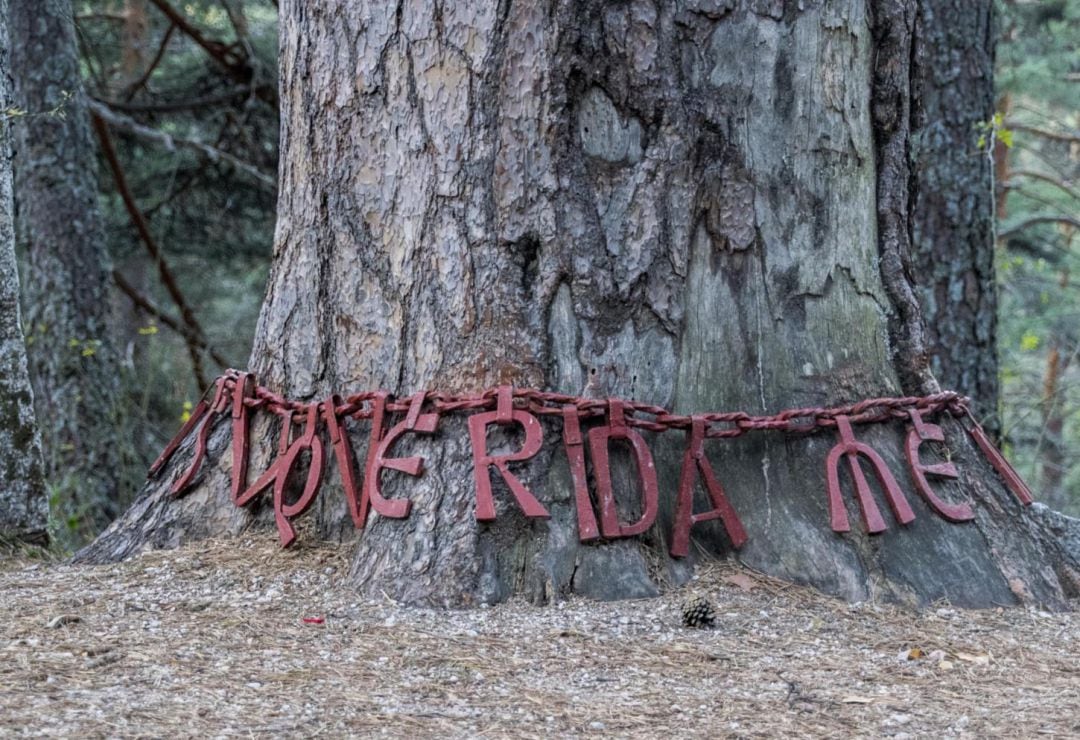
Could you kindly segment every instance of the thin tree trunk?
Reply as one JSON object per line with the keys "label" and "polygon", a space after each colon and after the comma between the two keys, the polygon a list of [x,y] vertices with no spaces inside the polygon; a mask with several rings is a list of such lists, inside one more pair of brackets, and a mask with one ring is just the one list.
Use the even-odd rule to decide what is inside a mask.
{"label": "thin tree trunk", "polygon": [[149,62],[150,24],[145,0],[124,0],[124,21],[122,33],[122,49],[119,73],[120,77],[118,87],[129,88],[141,79]]}
{"label": "thin tree trunk", "polygon": [[103,226],[97,203],[96,163],[79,71],[69,0],[16,0],[11,4],[12,70],[18,105],[29,113],[14,125],[16,189],[20,238],[25,250],[27,266],[24,300],[28,330],[29,358],[44,446],[47,477],[60,490],[66,516],[80,516],[83,534],[92,534],[113,518],[124,502],[122,461],[123,433],[117,417],[119,363],[111,339],[108,267]]}
{"label": "thin tree trunk", "polygon": [[9,112],[13,104],[9,88],[9,55],[7,0],[0,0],[0,462],[0,537],[42,542],[47,541],[48,500],[44,483],[40,444],[33,410],[33,392],[28,373],[19,297],[19,284],[14,242],[12,177],[9,144]]}
{"label": "thin tree trunk", "polygon": [[993,161],[976,143],[994,114],[993,66],[995,29],[993,3],[982,0],[918,0],[915,18],[912,53],[912,121],[910,142],[912,206],[910,216],[913,252],[912,268],[924,318],[933,374],[941,385],[972,397],[977,414],[993,436],[999,432],[998,403],[998,372],[996,338],[997,308],[994,262],[994,214]]}
{"label": "thin tree trunk", "polygon": [[1061,510],[1067,502],[1067,492],[1062,487],[1066,465],[1063,434],[1064,430],[1064,420],[1059,396],[1061,376],[1067,368],[1069,358],[1063,358],[1057,337],[1053,337],[1049,348],[1043,386],[1042,409],[1042,433],[1040,437],[1040,479],[1041,489],[1047,503],[1053,508]]}
{"label": "thin tree trunk", "polygon": [[[1064,487],[1064,475],[1067,468],[1065,431],[1065,419],[1063,413],[1063,397],[1062,378],[1069,368],[1071,357],[1069,332],[1062,332],[1058,326],[1051,326],[1041,405],[1043,426],[1039,444],[1035,454],[1040,458],[1040,483],[1043,494],[1048,505],[1057,510],[1066,510],[1068,502],[1068,492]],[[1057,286],[1063,295],[1069,284],[1070,272],[1067,267],[1061,270]],[[1063,348],[1068,354],[1063,354]]]}
{"label": "thin tree trunk", "polygon": [[[883,226],[879,267],[878,225],[886,201],[906,210],[908,98],[907,69],[913,13],[869,15],[858,0],[803,8],[767,2],[413,4],[407,7],[295,0],[281,4],[282,160],[275,261],[250,363],[262,382],[295,399],[323,399],[333,390],[476,390],[505,382],[591,396],[630,398],[686,412],[742,409],[755,414],[901,393],[900,375],[931,388],[915,292],[901,268],[910,246],[903,218]],[[384,495],[414,502],[407,520],[372,517],[362,534],[354,535],[335,476],[308,515],[308,535],[346,538],[355,546],[351,577],[358,589],[419,603],[468,604],[525,592],[538,601],[578,593],[600,598],[643,596],[688,577],[691,563],[665,554],[684,440],[677,433],[650,437],[665,506],[658,526],[638,538],[579,545],[571,478],[558,424],[546,424],[542,453],[514,470],[552,515],[548,521],[527,520],[503,489],[496,522],[476,522],[471,455],[462,417],[446,416],[436,436],[402,440],[394,454],[424,456],[424,476],[384,475]],[[874,539],[858,530],[842,536],[829,529],[824,464],[833,434],[798,437],[764,433],[709,443],[707,453],[750,537],[738,557],[756,568],[855,600],[874,598],[981,605],[1025,599],[1060,605],[1064,587],[1047,563],[1059,558],[954,423],[945,432],[963,477],[942,489],[942,497],[975,501],[976,522],[950,525],[912,496],[917,520]],[[181,461],[81,557],[95,561],[268,520],[267,509],[248,514],[228,504],[227,425],[210,437],[209,458],[220,461],[184,499],[166,501],[165,488],[186,466]],[[856,433],[880,450],[908,491],[899,428],[883,425]],[[613,466],[619,509],[628,522],[641,513],[631,464],[622,456]],[[731,544],[719,521],[693,528],[705,552],[729,553]],[[251,469],[266,463],[274,438],[266,419],[255,430],[264,443]],[[903,96],[890,124],[881,97],[898,88]],[[875,138],[870,112],[889,130]]]}

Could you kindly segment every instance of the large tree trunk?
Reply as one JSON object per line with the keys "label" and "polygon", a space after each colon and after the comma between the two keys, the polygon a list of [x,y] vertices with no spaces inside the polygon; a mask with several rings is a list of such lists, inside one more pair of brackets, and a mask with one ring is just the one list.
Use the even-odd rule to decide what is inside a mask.
{"label": "large tree trunk", "polygon": [[0,533],[0,539],[13,538],[40,542],[47,539],[48,500],[43,477],[40,443],[34,417],[32,389],[28,373],[19,297],[19,285],[14,243],[12,177],[9,143],[9,111],[12,107],[9,86],[7,0],[0,0],[0,462]]}
{"label": "large tree trunk", "polygon": [[[885,395],[932,387],[916,298],[901,268],[910,246],[903,211],[883,229],[879,272],[878,217],[906,204],[910,7],[872,19],[860,1],[805,5],[762,2],[415,4],[406,7],[292,0],[281,4],[283,154],[275,260],[251,362],[262,383],[298,400],[380,386],[404,395],[422,387],[464,392],[506,382],[591,396],[631,398],[685,412],[743,409],[755,414]],[[446,416],[437,435],[399,443],[394,455],[422,449],[424,476],[385,475],[385,495],[413,500],[413,514],[405,521],[374,516],[361,535],[353,534],[335,475],[309,515],[310,536],[347,537],[355,546],[351,579],[359,589],[416,602],[458,604],[502,599],[519,590],[539,600],[571,592],[603,598],[641,596],[687,577],[689,565],[664,554],[684,441],[678,432],[650,437],[665,505],[658,526],[638,538],[579,545],[571,478],[558,424],[546,424],[544,450],[515,470],[552,515],[549,521],[527,520],[505,494],[495,523],[476,523],[471,455],[461,416]],[[708,444],[707,453],[750,537],[739,557],[751,566],[843,596],[985,605],[1025,598],[1060,605],[1065,595],[1053,565],[1065,562],[954,424],[945,429],[962,477],[941,495],[973,500],[977,519],[968,524],[948,524],[911,496],[917,519],[872,539],[857,527],[843,536],[829,529],[824,458],[836,441],[832,433],[796,437],[766,431]],[[210,436],[212,466],[192,495],[168,502],[164,490],[184,469],[187,455],[82,557],[103,559],[251,523],[228,503],[227,423]],[[882,425],[856,432],[882,452],[906,489],[912,490],[900,452],[903,429]],[[638,513],[631,465],[619,458],[614,476],[624,519]],[[724,554],[731,546],[719,521],[693,528],[704,551]],[[275,437],[265,419],[257,430],[264,465]],[[891,92],[894,110],[871,97]]]}
{"label": "large tree trunk", "polygon": [[94,534],[120,512],[122,472],[117,404],[119,361],[111,338],[108,266],[103,225],[97,203],[96,160],[79,72],[70,0],[16,0],[11,4],[12,72],[19,106],[29,113],[14,125],[16,188],[20,239],[27,261],[24,290],[30,366],[44,446],[47,477],[58,490],[64,518],[75,515],[84,521],[82,535]]}
{"label": "large tree trunk", "polygon": [[976,143],[993,116],[994,4],[983,0],[924,0],[919,3],[914,26],[912,58],[912,119],[911,146],[913,201],[911,215],[914,272],[931,351],[931,370],[942,385],[972,397],[977,414],[992,434],[999,433],[996,332],[996,288],[994,266],[994,197],[992,160]]}

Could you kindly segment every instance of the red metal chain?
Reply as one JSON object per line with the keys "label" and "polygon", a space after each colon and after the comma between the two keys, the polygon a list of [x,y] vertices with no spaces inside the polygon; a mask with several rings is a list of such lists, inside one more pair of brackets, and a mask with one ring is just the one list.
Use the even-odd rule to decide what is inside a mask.
{"label": "red metal chain", "polygon": [[[807,433],[819,428],[835,428],[837,416],[844,416],[853,424],[868,424],[908,418],[910,409],[933,414],[945,410],[956,416],[966,416],[969,400],[953,390],[925,396],[886,397],[866,399],[850,405],[834,407],[809,407],[785,410],[776,414],[756,416],[743,412],[712,412],[698,415],[706,421],[706,438],[736,438],[748,431],[771,430],[789,433]],[[567,405],[576,408],[580,419],[600,417],[606,413],[612,399],[588,398],[525,388],[513,388],[513,407],[541,416],[563,416]],[[662,407],[635,401],[620,400],[621,405],[629,414],[626,419],[627,425],[654,432],[662,432],[674,429],[686,430],[691,427],[691,416],[671,413]],[[498,388],[472,394],[450,394],[439,391],[425,391],[422,396],[432,412],[442,415],[463,411],[488,411],[496,408]],[[291,413],[294,423],[303,423],[311,403],[287,399],[263,386],[256,386],[253,395],[243,402],[251,409],[262,409],[279,416]],[[339,418],[368,419],[372,414],[371,404],[381,391],[368,391],[346,396],[334,410]],[[414,395],[403,401],[389,399],[384,410],[393,413],[403,413],[409,410]],[[238,378],[246,374],[231,369],[223,375],[225,391],[231,393]],[[652,418],[641,418],[635,414],[643,414]]]}

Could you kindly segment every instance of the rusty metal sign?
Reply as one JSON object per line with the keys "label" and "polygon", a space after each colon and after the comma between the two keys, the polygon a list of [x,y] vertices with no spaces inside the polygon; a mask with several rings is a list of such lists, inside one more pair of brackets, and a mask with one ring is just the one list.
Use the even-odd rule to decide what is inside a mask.
{"label": "rusty metal sign", "polygon": [[[792,409],[767,417],[734,412],[676,415],[660,407],[619,399],[590,399],[503,385],[474,395],[451,395],[427,390],[400,401],[381,390],[311,402],[291,401],[258,384],[252,373],[229,370],[215,382],[211,401],[200,401],[185,424],[150,468],[150,476],[160,475],[185,439],[195,434],[193,457],[171,486],[172,495],[182,495],[194,485],[205,458],[209,437],[218,419],[229,416],[232,439],[231,498],[237,506],[247,506],[269,490],[281,546],[288,547],[297,538],[292,521],[307,511],[316,499],[327,465],[324,432],[335,460],[354,527],[364,529],[371,509],[386,518],[401,519],[411,515],[412,500],[384,497],[380,480],[387,470],[415,477],[423,474],[424,459],[419,456],[394,457],[392,449],[406,434],[434,435],[444,414],[467,413],[476,497],[475,518],[484,523],[497,517],[495,478],[527,518],[545,519],[551,515],[521,475],[544,448],[544,418],[562,423],[562,451],[569,467],[580,541],[589,542],[639,536],[653,528],[660,510],[660,488],[653,454],[643,432],[682,431],[687,437],[676,494],[669,552],[676,557],[688,557],[693,525],[718,519],[733,549],[743,547],[749,536],[705,451],[707,441],[766,431],[803,435],[832,429],[839,438],[826,456],[824,480],[830,527],[839,534],[851,531],[841,478],[845,463],[866,532],[877,535],[888,529],[863,466],[869,465],[897,524],[910,524],[916,516],[884,457],[872,445],[856,437],[854,427],[900,420],[910,425],[903,449],[916,492],[936,515],[956,524],[976,518],[971,502],[943,500],[931,483],[958,479],[959,471],[951,460],[927,463],[920,456],[929,442],[947,455],[945,431],[930,419],[944,415],[957,419],[1021,505],[1032,503],[1031,492],[970,413],[967,400],[952,391],[920,397],[868,399],[845,407]],[[258,411],[278,416],[281,425],[277,455],[253,484],[247,485],[252,415]],[[636,471],[637,519],[622,521],[612,482],[610,450],[613,443],[628,446]],[[369,423],[364,469],[359,472],[347,422]],[[504,428],[509,439],[520,438],[516,449],[498,454],[489,450],[488,433],[491,427]],[[709,502],[709,509],[694,513],[695,490],[699,483]],[[289,481],[306,470],[302,490],[294,496]]]}

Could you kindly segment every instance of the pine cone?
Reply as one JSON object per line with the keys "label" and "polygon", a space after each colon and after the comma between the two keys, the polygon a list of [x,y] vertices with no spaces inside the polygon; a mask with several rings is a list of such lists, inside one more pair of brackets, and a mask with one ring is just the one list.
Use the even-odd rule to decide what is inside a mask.
{"label": "pine cone", "polygon": [[682,617],[684,626],[692,628],[700,628],[713,627],[715,620],[715,613],[709,599],[703,596],[697,596],[684,603],[682,610]]}

